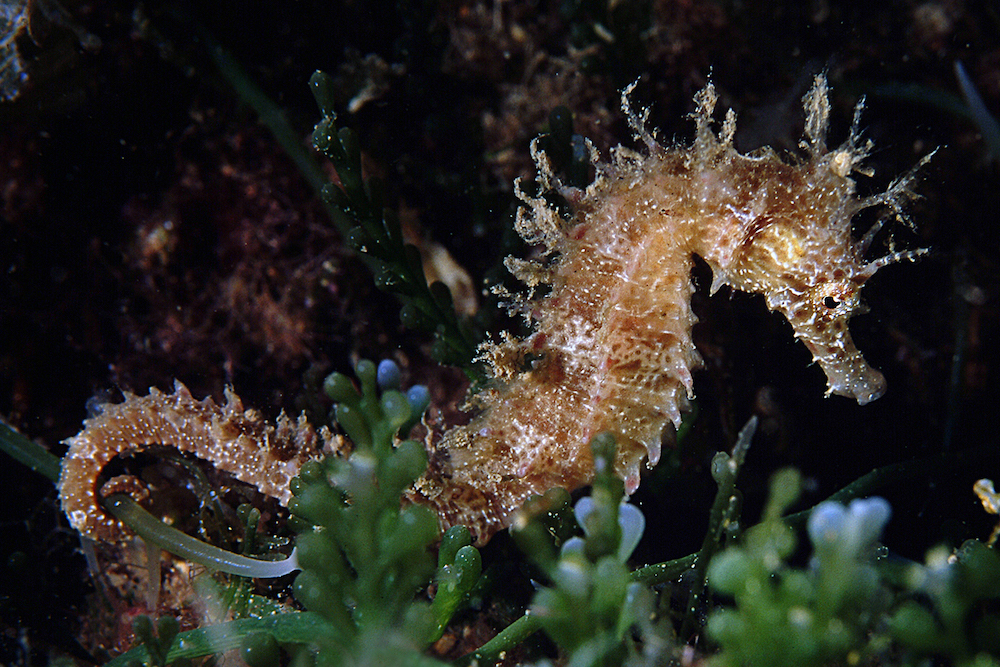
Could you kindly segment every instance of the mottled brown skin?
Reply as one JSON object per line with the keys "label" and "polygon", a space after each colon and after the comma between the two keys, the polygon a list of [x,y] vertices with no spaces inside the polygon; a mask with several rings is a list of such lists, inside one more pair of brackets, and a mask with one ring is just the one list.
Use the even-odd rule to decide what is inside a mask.
{"label": "mottled brown skin", "polygon": [[[67,441],[70,447],[63,461],[58,487],[63,510],[74,528],[89,538],[110,542],[124,539],[131,533],[123,524],[103,510],[97,497],[123,492],[136,496],[144,494],[141,485],[135,478],[124,476],[114,478],[99,491],[97,486],[102,469],[115,457],[136,454],[153,447],[169,447],[193,454],[287,505],[291,497],[290,482],[305,462],[319,457],[322,440],[302,416],[296,424],[282,414],[275,425],[267,422],[254,410],[245,410],[239,397],[227,389],[225,405],[219,406],[210,398],[195,400],[185,386],[177,381],[174,393],[166,394],[154,388],[145,396],[126,395],[124,403],[105,405],[100,414],[87,420],[81,433]],[[328,444],[332,441],[325,430],[321,434]]]}
{"label": "mottled brown skin", "polygon": [[645,153],[615,148],[610,163],[597,165],[598,179],[583,193],[556,184],[544,155],[536,154],[542,186],[559,191],[575,204],[574,218],[566,225],[544,200],[519,194],[528,206],[518,218],[518,230],[527,241],[544,245],[546,258],[536,263],[513,260],[507,265],[530,286],[548,282],[551,292],[526,308],[536,323],[535,332],[522,342],[511,339],[485,347],[484,358],[491,362],[496,386],[476,398],[482,410],[470,424],[447,432],[437,447],[435,463],[410,495],[413,501],[431,504],[439,513],[443,529],[456,524],[468,525],[480,544],[510,523],[515,512],[529,496],[560,486],[569,490],[588,484],[594,476],[589,441],[604,430],[615,434],[619,449],[616,465],[629,493],[638,488],[642,463],[652,466],[659,460],[662,431],[669,424],[678,426],[688,399],[693,398],[691,371],[701,363],[692,341],[692,256],[702,257],[714,271],[713,292],[725,284],[742,291],[764,294],[768,307],[783,313],[828,377],[827,393],[851,397],[863,404],[881,396],[886,385],[883,376],[867,364],[850,339],[847,322],[860,307],[858,293],[867,279],[886,263],[916,257],[921,251],[896,254],[871,263],[862,258],[871,235],[858,242],[851,237],[850,218],[864,207],[885,203],[897,211],[910,194],[912,175],[898,181],[883,196],[857,199],[852,174],[869,149],[858,145],[857,124],[846,144],[830,152],[825,147],[828,107],[825,78],[819,76],[806,99],[806,159],[789,165],[769,150],[742,156],[731,146],[736,120],[731,111],[717,136],[709,126],[716,99],[711,84],[697,96],[696,139],[690,147],[665,149],[647,132],[623,93],[623,105],[637,136],[648,146]]}

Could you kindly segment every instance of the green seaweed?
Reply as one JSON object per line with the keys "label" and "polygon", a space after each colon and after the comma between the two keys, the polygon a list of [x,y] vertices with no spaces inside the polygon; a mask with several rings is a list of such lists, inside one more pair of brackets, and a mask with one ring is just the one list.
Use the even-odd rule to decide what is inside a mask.
{"label": "green seaweed", "polygon": [[731,455],[718,451],[712,459],[711,472],[718,488],[710,513],[709,526],[693,567],[694,578],[689,595],[681,637],[687,637],[694,633],[704,591],[706,574],[709,564],[728,536],[738,528],[738,521],[741,508],[741,497],[736,490],[736,479],[757,428],[757,418],[753,416],[739,433]]}
{"label": "green seaweed", "polygon": [[[481,562],[467,529],[453,528],[443,537],[435,564],[432,548],[438,537],[437,518],[429,507],[417,506],[400,507],[400,496],[424,471],[427,459],[422,443],[398,439],[397,434],[424,407],[412,391],[408,396],[398,391],[398,371],[390,361],[378,366],[363,360],[356,367],[360,390],[345,375],[335,374],[326,379],[325,390],[335,401],[336,421],[350,437],[356,449],[347,460],[332,456],[305,466],[292,486],[295,497],[290,505],[299,534],[296,547],[301,571],[292,587],[296,598],[305,608],[321,615],[329,623],[313,640],[320,664],[436,664],[422,653],[440,634],[479,577]],[[431,604],[418,595],[433,578],[437,583],[437,595]]]}
{"label": "green seaweed", "polygon": [[[551,583],[539,590],[527,612],[457,664],[489,664],[542,629],[573,664],[615,664],[676,650],[677,640],[668,624],[650,622],[656,602],[649,585],[674,581],[690,570],[684,629],[698,630],[701,606],[713,603],[706,630],[720,650],[710,660],[716,664],[805,665],[844,661],[862,665],[885,659],[888,650],[897,651],[900,664],[917,664],[931,656],[964,665],[996,665],[1000,591],[1000,560],[993,549],[971,540],[953,555],[939,549],[929,555],[927,565],[881,560],[875,542],[888,515],[888,505],[858,499],[885,485],[916,477],[946,463],[969,463],[990,453],[984,450],[891,465],[868,474],[809,511],[782,516],[798,495],[799,481],[794,470],[777,475],[763,521],[743,534],[739,545],[721,550],[738,524],[735,477],[752,433],[752,422],[742,433],[732,455],[718,453],[713,471],[719,486],[702,550],[686,557],[631,570],[626,562],[642,528],[625,541],[622,483],[610,473],[614,444],[606,435],[593,442],[597,474],[591,494],[577,502],[572,522],[568,496],[559,489],[527,502],[514,537]],[[276,562],[253,559],[258,512],[243,510],[245,554],[234,554],[189,537],[162,523],[124,495],[107,498],[106,507],[150,543],[218,571],[244,576],[276,576],[302,566],[293,589],[306,613],[258,603],[265,598],[248,594],[240,577],[203,594],[218,598],[226,613],[267,615],[218,623],[198,630],[172,634],[170,619],[138,622],[139,646],[107,664],[171,665],[237,648],[256,665],[278,664],[285,652],[308,664],[337,665],[351,658],[377,664],[439,664],[424,653],[468,602],[483,567],[466,528],[456,526],[443,536],[435,558],[436,518],[424,507],[401,508],[398,498],[427,465],[422,444],[400,439],[427,405],[426,389],[418,385],[403,394],[396,364],[361,361],[356,368],[358,382],[338,373],[328,377],[323,389],[335,400],[334,420],[357,448],[349,460],[333,457],[308,465],[294,484],[293,524],[300,533],[291,559]],[[56,459],[36,444],[4,426],[4,448],[51,479],[58,478]],[[796,544],[795,529],[807,523],[814,556],[806,569],[788,565]],[[702,596],[699,575],[705,563],[710,590],[734,599],[735,607]],[[584,537],[573,536],[574,525],[584,528]]]}
{"label": "green seaweed", "polygon": [[194,562],[216,571],[244,577],[276,577],[285,575],[298,568],[293,557],[277,561],[267,561],[233,553],[192,537],[168,525],[146,511],[135,501],[127,495],[115,494],[104,500],[104,506],[107,511],[125,524],[144,540],[187,560]]}
{"label": "green seaweed", "polygon": [[[307,644],[327,625],[320,615],[309,612],[290,612],[261,618],[243,619],[219,623],[214,625],[178,633],[167,651],[163,664],[173,664],[179,660],[200,658],[239,649],[246,638],[257,633],[266,633],[279,643],[288,644]],[[141,665],[152,664],[148,644],[141,644],[106,663],[104,667],[126,667],[137,664]]]}
{"label": "green seaweed", "polygon": [[374,179],[365,177],[362,170],[360,145],[354,133],[349,128],[337,126],[332,79],[326,74],[317,70],[310,79],[310,85],[323,116],[313,131],[313,141],[316,149],[329,159],[337,173],[339,184],[327,184],[322,191],[323,200],[337,209],[350,228],[346,240],[352,248],[359,252],[373,274],[376,286],[397,296],[403,304],[400,313],[401,322],[408,328],[427,331],[433,334],[432,354],[439,362],[460,367],[474,380],[481,380],[483,376],[472,367],[476,346],[470,323],[460,321],[454,309],[450,289],[442,282],[427,283],[418,249],[404,240],[398,219],[391,210],[384,208],[382,185]]}
{"label": "green seaweed", "polygon": [[993,665],[1000,657],[1000,612],[1000,558],[994,550],[972,539],[953,554],[943,547],[932,550],[925,565],[890,558],[877,541],[891,514],[888,502],[878,497],[852,500],[848,506],[829,499],[809,511],[807,527],[813,550],[807,567],[795,567],[789,564],[797,545],[795,531],[782,514],[797,498],[802,483],[796,470],[784,470],[775,475],[763,521],[746,532],[739,545],[725,550],[712,560],[708,573],[711,589],[733,600],[734,605],[720,604],[709,616],[705,630],[720,649],[708,662],[717,666],[754,665],[766,666],[848,664],[884,664],[891,655],[893,664],[918,665],[933,657],[959,665]]}
{"label": "green seaweed", "polygon": [[658,631],[650,620],[655,598],[647,586],[631,579],[627,562],[642,535],[645,520],[638,508],[625,502],[623,482],[613,473],[614,437],[605,433],[595,437],[591,444],[594,457],[596,474],[591,493],[575,503],[574,512],[584,537],[574,536],[558,544],[544,543],[549,530],[537,530],[539,514],[519,522],[515,536],[528,556],[534,559],[552,583],[539,590],[532,601],[529,616],[560,648],[567,657],[567,664],[578,666],[623,664],[629,655],[637,655],[638,649],[632,638],[633,629],[638,631],[646,648],[655,643]]}
{"label": "green seaweed", "polygon": [[806,569],[791,568],[786,564],[798,544],[793,530],[780,516],[798,497],[801,484],[799,473],[791,469],[778,472],[771,481],[771,494],[762,523],[748,530],[740,545],[723,551],[709,565],[708,578],[712,589],[735,599],[735,608],[718,608],[709,616],[706,628],[709,636],[720,645],[721,651],[711,659],[712,665],[818,665],[836,663],[855,663],[878,644],[869,634],[885,602],[874,565],[874,545],[889,515],[888,504],[883,499],[854,500],[848,508],[829,500],[811,511],[808,528],[815,549],[812,564]]}
{"label": "green seaweed", "polygon": [[946,549],[931,550],[926,564],[911,563],[903,572],[904,600],[890,615],[888,621],[891,637],[907,651],[907,664],[917,664],[929,658],[945,656],[957,665],[1000,665],[1000,557],[995,550],[976,540],[968,540],[953,555]]}

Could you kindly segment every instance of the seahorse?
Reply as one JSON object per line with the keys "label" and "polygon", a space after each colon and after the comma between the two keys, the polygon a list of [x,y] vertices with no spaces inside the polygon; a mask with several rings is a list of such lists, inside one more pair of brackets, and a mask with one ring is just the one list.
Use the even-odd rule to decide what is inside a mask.
{"label": "seahorse", "polygon": [[[635,84],[622,91],[622,106],[636,139],[646,147],[640,152],[617,146],[606,163],[589,147],[597,177],[584,191],[560,184],[537,141],[531,145],[543,193],[531,196],[517,183],[515,191],[525,205],[516,218],[517,231],[529,243],[542,246],[539,260],[506,259],[507,268],[532,290],[548,285],[546,295],[512,304],[534,322],[534,331],[521,341],[507,334],[481,347],[493,381],[471,401],[479,412],[468,425],[453,427],[431,446],[430,465],[404,499],[436,509],[442,530],[457,524],[467,525],[480,545],[507,526],[526,499],[558,486],[572,491],[591,482],[595,470],[588,443],[595,434],[611,431],[618,444],[615,466],[630,494],[639,487],[641,468],[658,463],[663,429],[677,426],[693,394],[692,372],[702,363],[692,340],[692,258],[699,255],[713,271],[712,294],[724,286],[764,295],[767,307],[783,314],[826,374],[828,392],[868,403],[885,392],[885,377],[869,366],[851,340],[847,321],[861,309],[859,291],[885,265],[919,257],[925,249],[896,252],[868,262],[863,258],[886,216],[859,239],[852,238],[851,218],[866,207],[884,206],[903,219],[917,173],[929,156],[880,194],[859,198],[853,178],[872,148],[860,135],[860,102],[847,141],[831,151],[826,144],[830,108],[826,78],[818,75],[804,101],[806,120],[802,159],[785,161],[769,148],[745,156],[734,149],[735,113],[729,110],[718,133],[711,127],[717,96],[711,83],[696,95],[695,138],[690,146],[663,147],[646,128],[649,110],[634,111],[629,100]],[[121,539],[126,529],[99,507],[96,484],[103,467],[114,457],[160,444],[192,452],[287,504],[289,481],[303,463],[319,455],[317,434],[301,419],[296,427],[285,417],[272,427],[228,392],[226,406],[196,399],[180,384],[172,395],[156,391],[109,406],[70,442],[59,487],[63,508],[75,528],[98,539]],[[551,190],[574,206],[568,221],[542,196]],[[322,433],[328,451],[333,447],[329,433]]]}
{"label": "seahorse", "polygon": [[635,112],[629,102],[635,83],[622,93],[622,107],[642,152],[616,147],[609,162],[600,162],[591,146],[597,179],[583,191],[560,184],[536,140],[532,147],[542,190],[561,194],[575,209],[568,221],[541,195],[529,195],[518,185],[517,193],[524,203],[515,225],[526,242],[542,246],[542,258],[530,261],[507,259],[507,267],[530,288],[549,285],[547,295],[519,304],[536,325],[523,341],[507,336],[483,347],[483,358],[490,363],[493,386],[474,398],[479,412],[469,424],[446,431],[431,458],[432,464],[408,497],[436,508],[442,527],[468,525],[480,544],[506,526],[527,498],[558,486],[571,491],[592,481],[594,470],[588,443],[596,433],[611,432],[619,443],[615,466],[630,494],[639,487],[642,464],[653,467],[660,457],[663,428],[677,427],[693,393],[692,372],[702,362],[692,340],[692,257],[701,257],[713,271],[712,294],[726,284],[735,290],[762,294],[769,309],[782,313],[827,376],[827,394],[845,395],[864,405],[885,392],[884,375],[869,366],[851,339],[847,321],[862,308],[858,294],[866,281],[887,264],[918,258],[924,249],[897,252],[868,262],[863,258],[884,217],[858,241],[852,237],[851,220],[860,210],[882,204],[902,218],[919,165],[878,196],[858,197],[853,176],[871,150],[870,142],[861,142],[859,123],[864,100],[858,103],[847,142],[830,151],[825,144],[830,110],[826,78],[820,74],[804,98],[806,117],[803,157],[788,163],[770,149],[742,155],[734,148],[735,112],[728,111],[718,134],[711,128],[717,95],[711,83],[696,95],[695,138],[690,146],[666,148],[646,128],[649,111]]}

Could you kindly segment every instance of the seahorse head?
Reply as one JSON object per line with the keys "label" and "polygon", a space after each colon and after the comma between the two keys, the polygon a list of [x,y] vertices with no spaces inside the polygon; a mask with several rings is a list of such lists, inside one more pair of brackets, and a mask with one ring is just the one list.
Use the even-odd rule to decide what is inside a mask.
{"label": "seahorse head", "polygon": [[881,206],[905,222],[904,205],[915,196],[913,189],[916,174],[933,153],[878,195],[857,197],[853,172],[870,173],[862,164],[871,151],[871,142],[861,140],[860,122],[863,100],[857,104],[849,138],[837,148],[828,149],[826,140],[830,108],[826,78],[819,74],[803,100],[806,114],[804,158],[788,164],[768,148],[749,155],[739,154],[732,146],[736,118],[730,111],[718,137],[709,128],[716,97],[711,84],[697,97],[696,130],[691,182],[695,185],[694,209],[710,213],[709,228],[718,224],[717,233],[697,242],[695,252],[707,261],[714,273],[712,292],[725,283],[738,290],[763,294],[770,309],[781,312],[827,376],[829,394],[847,396],[865,404],[883,395],[886,383],[882,374],[869,365],[853,343],[847,324],[852,316],[864,310],[860,298],[861,287],[883,266],[926,253],[924,249],[893,253],[874,261],[863,259],[873,238],[890,215],[884,215],[860,240],[852,237],[852,220],[860,210]]}
{"label": "seahorse head", "polygon": [[880,397],[885,391],[886,383],[883,375],[868,364],[853,342],[848,325],[850,318],[865,310],[860,298],[860,290],[872,273],[854,257],[851,246],[823,249],[805,245],[806,250],[796,262],[782,267],[783,271],[774,277],[764,294],[770,309],[780,311],[792,326],[795,336],[804,343],[826,376],[828,384],[827,393],[854,398],[862,405]]}
{"label": "seahorse head", "polygon": [[[742,227],[743,236],[727,272],[727,282],[739,289],[764,295],[769,308],[782,313],[792,326],[796,337],[804,343],[827,376],[828,393],[854,398],[862,405],[884,394],[886,382],[882,374],[868,364],[853,342],[848,326],[851,317],[865,311],[860,296],[861,288],[882,266],[905,259],[914,259],[926,251],[918,250],[896,253],[874,261],[865,261],[864,256],[875,230],[856,241],[851,235],[850,222],[855,212],[872,204],[887,201],[884,197],[857,200],[851,179],[833,171],[835,164],[814,164],[800,166],[801,188],[790,187],[791,196],[784,204],[777,203]],[[819,169],[831,169],[824,183],[816,183]],[[894,201],[899,198],[902,185],[889,192]]]}

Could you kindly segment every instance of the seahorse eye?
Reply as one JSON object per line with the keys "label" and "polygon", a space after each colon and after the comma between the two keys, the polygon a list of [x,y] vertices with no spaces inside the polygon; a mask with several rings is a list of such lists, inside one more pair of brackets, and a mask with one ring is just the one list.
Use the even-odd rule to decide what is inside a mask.
{"label": "seahorse eye", "polygon": [[825,306],[830,309],[835,309],[839,304],[838,300],[832,296],[826,296],[823,301]]}

